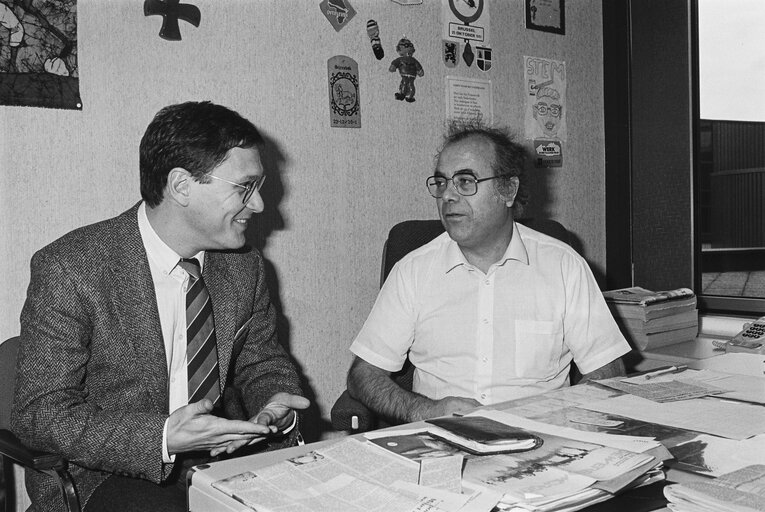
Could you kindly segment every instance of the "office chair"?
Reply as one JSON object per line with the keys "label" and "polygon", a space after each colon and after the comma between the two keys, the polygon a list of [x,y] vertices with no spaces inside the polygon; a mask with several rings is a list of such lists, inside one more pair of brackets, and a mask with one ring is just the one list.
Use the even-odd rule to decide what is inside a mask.
{"label": "office chair", "polygon": [[[428,243],[445,231],[440,220],[407,220],[394,225],[390,231],[383,250],[380,285],[381,287],[396,262],[413,250]],[[355,432],[363,432],[391,425],[385,418],[379,418],[361,403],[351,397],[346,389],[331,408],[331,420],[334,429],[340,431],[351,430]],[[556,221],[549,219],[518,219],[517,222],[571,245],[571,236],[567,229]],[[414,368],[407,358],[401,370],[391,374],[391,378],[404,389],[412,390]],[[578,381],[581,375],[572,363],[571,378],[572,384]]]}
{"label": "office chair", "polygon": [[14,386],[19,338],[14,336],[0,345],[0,458],[2,458],[2,472],[0,478],[5,488],[5,501],[4,512],[17,511],[16,504],[21,505],[21,496],[17,496],[17,492],[23,492],[23,485],[17,485],[14,472],[14,465],[20,466],[26,471],[38,471],[49,475],[56,480],[62,492],[62,502],[68,512],[80,512],[81,506],[72,480],[68,470],[68,463],[61,455],[30,449],[24,446],[10,430],[10,416],[13,400]]}

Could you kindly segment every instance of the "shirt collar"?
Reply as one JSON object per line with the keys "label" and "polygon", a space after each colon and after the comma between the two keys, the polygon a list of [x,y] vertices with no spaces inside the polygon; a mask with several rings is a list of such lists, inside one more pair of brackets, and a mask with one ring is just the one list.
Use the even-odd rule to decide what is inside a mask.
{"label": "shirt collar", "polygon": [[[171,273],[180,260],[180,256],[162,240],[150,224],[146,211],[146,205],[143,201],[138,209],[137,216],[139,230],[147,255],[152,263],[165,274]],[[193,256],[200,261],[200,268],[204,267],[204,250]]]}
{"label": "shirt collar", "polygon": [[[502,266],[509,260],[516,260],[524,264],[529,265],[529,260],[528,253],[517,223],[513,221],[513,235],[503,256],[494,266]],[[455,241],[450,238],[447,242],[444,254],[444,273],[448,273],[453,269],[462,265],[472,268],[472,266],[466,259],[464,255]]]}

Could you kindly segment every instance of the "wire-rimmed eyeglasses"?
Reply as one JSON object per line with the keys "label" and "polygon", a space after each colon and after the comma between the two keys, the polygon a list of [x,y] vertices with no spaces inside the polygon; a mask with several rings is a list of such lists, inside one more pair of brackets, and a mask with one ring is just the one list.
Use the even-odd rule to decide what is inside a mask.
{"label": "wire-rimmed eyeglasses", "polygon": [[457,192],[463,196],[471,196],[477,194],[477,185],[481,182],[498,178],[504,176],[494,176],[480,179],[471,174],[456,174],[450,178],[443,176],[431,176],[427,178],[426,183],[429,193],[435,198],[440,198],[444,195],[448,182],[451,182]]}
{"label": "wire-rimmed eyeglasses", "polygon": [[207,173],[207,177],[216,179],[244,189],[242,200],[242,203],[246,205],[256,190],[260,190],[267,176],[263,175],[258,176],[245,184],[239,184]]}

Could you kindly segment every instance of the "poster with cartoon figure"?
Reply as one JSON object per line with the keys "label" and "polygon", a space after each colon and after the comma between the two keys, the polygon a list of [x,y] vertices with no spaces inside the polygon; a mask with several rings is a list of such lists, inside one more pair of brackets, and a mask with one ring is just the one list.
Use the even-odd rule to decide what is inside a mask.
{"label": "poster with cartoon figure", "polygon": [[544,139],[565,141],[567,136],[566,119],[566,83],[565,62],[538,57],[524,56],[524,78],[526,102],[525,123],[525,135],[527,139]]}

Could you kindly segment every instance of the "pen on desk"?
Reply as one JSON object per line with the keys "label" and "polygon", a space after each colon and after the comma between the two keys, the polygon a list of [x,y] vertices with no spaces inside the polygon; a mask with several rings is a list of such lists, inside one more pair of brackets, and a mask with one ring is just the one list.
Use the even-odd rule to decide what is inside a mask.
{"label": "pen on desk", "polygon": [[688,368],[687,365],[678,365],[648,373],[645,375],[646,381],[663,375],[670,374],[679,373],[684,371]]}

